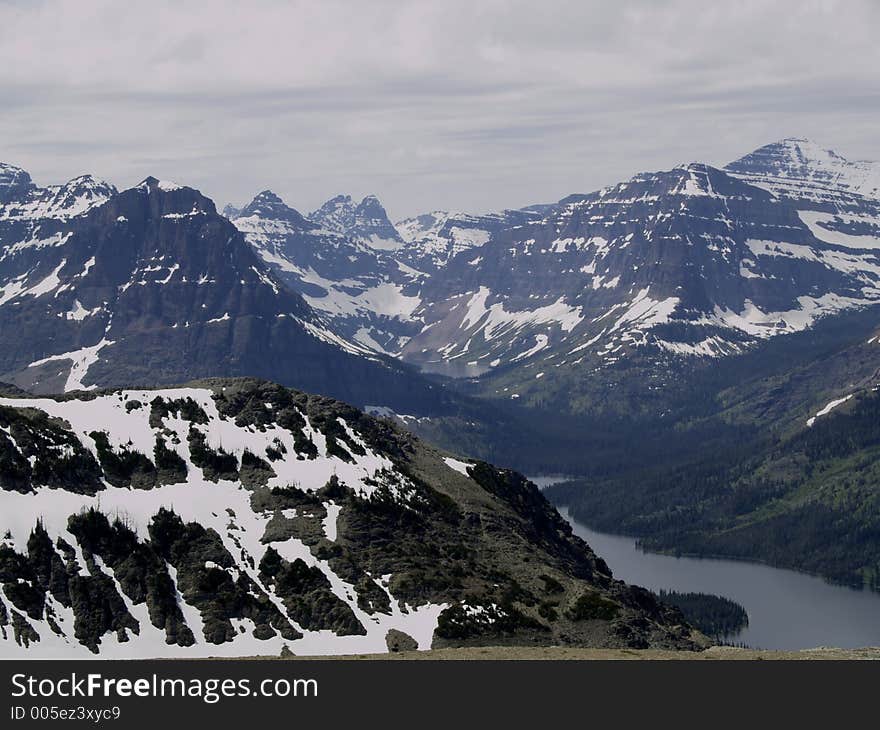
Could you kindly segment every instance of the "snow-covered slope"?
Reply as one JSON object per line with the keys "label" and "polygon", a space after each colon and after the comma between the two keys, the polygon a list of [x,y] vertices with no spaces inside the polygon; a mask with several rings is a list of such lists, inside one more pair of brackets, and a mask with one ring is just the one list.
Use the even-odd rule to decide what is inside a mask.
{"label": "snow-covered slope", "polygon": [[306,217],[287,205],[271,191],[263,191],[241,210],[227,207],[233,221],[263,260],[289,285],[304,296],[312,307],[326,315],[337,331],[346,338],[384,354],[397,355],[423,324],[412,314],[421,304],[420,291],[425,281],[461,252],[482,246],[501,230],[538,218],[536,212],[512,211],[481,216],[436,212],[391,224],[379,201],[371,195],[358,204],[348,196],[337,196]]}
{"label": "snow-covered slope", "polygon": [[[550,643],[694,647],[689,630],[647,593],[612,580],[606,568],[530,484],[517,475],[442,457],[410,436],[338,402],[255,381],[226,380],[158,390],[125,390],[64,399],[0,396],[0,657],[150,657],[278,655],[284,648],[300,654],[335,654],[467,643]],[[536,593],[550,591],[560,612],[538,614]],[[584,596],[603,609],[601,621],[583,609]]]}
{"label": "snow-covered slope", "polygon": [[846,193],[876,200],[880,198],[880,163],[871,161],[850,161],[832,150],[824,148],[815,142],[801,138],[787,138],[763,147],[727,165],[725,169],[755,184],[796,200],[810,200],[819,203],[829,200],[829,193]]}
{"label": "snow-covered slope", "polygon": [[[63,234],[63,223],[84,214],[104,203],[117,192],[113,186],[88,175],[78,177],[62,185],[55,185],[41,188],[34,184],[29,174],[23,169],[0,162],[0,262],[28,248],[39,249],[57,245]],[[0,301],[10,296],[9,290],[4,294],[0,288]],[[0,270],[0,286],[5,284]]]}
{"label": "snow-covered slope", "polygon": [[56,185],[40,188],[35,185],[26,171],[11,165],[0,163],[0,221],[5,222],[12,221],[37,223],[40,219],[53,218],[68,218],[80,215],[109,199],[117,191],[113,186],[90,175],[84,175],[73,179],[62,185]]}

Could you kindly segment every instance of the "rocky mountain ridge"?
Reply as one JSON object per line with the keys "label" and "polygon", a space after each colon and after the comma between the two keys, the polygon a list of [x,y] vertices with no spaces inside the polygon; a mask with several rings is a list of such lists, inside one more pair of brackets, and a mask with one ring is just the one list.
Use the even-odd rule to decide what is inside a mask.
{"label": "rocky mountain ridge", "polygon": [[260,381],[226,379],[156,390],[105,391],[51,398],[23,397],[14,391],[0,398],[0,645],[5,656],[56,657],[96,654],[109,657],[220,656],[351,653],[464,645],[545,644],[696,649],[706,642],[682,623],[681,615],[643,590],[620,584],[531,484],[518,474],[445,456],[405,432],[343,404]]}

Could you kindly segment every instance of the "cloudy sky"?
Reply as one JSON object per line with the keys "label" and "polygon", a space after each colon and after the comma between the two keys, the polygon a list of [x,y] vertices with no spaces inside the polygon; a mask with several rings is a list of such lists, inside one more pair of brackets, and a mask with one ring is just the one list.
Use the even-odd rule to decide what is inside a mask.
{"label": "cloudy sky", "polygon": [[591,190],[638,173],[698,159],[720,165],[764,143],[786,136],[807,136],[852,158],[880,159],[880,2],[799,0],[711,3],[686,0],[617,2],[480,0],[259,2],[206,1],[0,0],[0,160],[26,167],[40,185],[91,172],[126,188],[149,174],[198,187],[220,204],[244,201],[268,187],[305,212],[336,193],[378,194],[394,218],[438,208],[482,211],[555,200],[571,192]]}

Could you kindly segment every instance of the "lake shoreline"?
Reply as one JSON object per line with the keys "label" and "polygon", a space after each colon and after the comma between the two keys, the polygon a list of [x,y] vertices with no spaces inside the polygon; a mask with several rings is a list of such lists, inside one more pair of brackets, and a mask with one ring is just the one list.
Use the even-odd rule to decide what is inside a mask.
{"label": "lake shoreline", "polygon": [[647,551],[638,546],[635,537],[601,532],[573,519],[565,505],[555,505],[560,513],[572,526],[575,534],[585,540],[592,550],[607,563],[615,578],[657,592],[661,590],[709,594],[724,597],[741,605],[748,613],[749,625],[740,632],[726,637],[725,641],[764,650],[794,651],[825,647],[839,647],[847,651],[866,646],[880,646],[880,593],[853,586],[831,582],[822,577],[757,561],[711,556],[689,556]]}
{"label": "lake shoreline", "polygon": [[570,514],[568,504],[551,502],[564,518],[571,523],[576,522],[593,532],[611,537],[626,538],[633,541],[637,550],[647,555],[655,555],[673,558],[685,558],[697,560],[704,560],[727,561],[758,565],[775,569],[793,572],[806,576],[822,580],[830,586],[850,589],[880,595],[880,590],[875,591],[867,587],[862,583],[839,581],[833,580],[821,574],[786,565],[775,563],[757,558],[749,558],[733,555],[708,553],[681,552],[673,550],[657,550],[644,548],[639,542],[642,537],[624,532],[610,532],[594,527],[588,523],[581,520],[576,520]]}

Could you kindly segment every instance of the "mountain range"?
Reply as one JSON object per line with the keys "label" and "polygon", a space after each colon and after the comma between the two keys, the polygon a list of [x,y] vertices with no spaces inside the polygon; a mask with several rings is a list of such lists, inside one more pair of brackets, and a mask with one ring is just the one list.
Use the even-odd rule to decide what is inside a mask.
{"label": "mountain range", "polygon": [[[424,290],[422,306],[414,311],[427,325],[405,347],[402,358],[420,364],[463,362],[479,372],[506,371],[503,394],[526,399],[537,390],[545,397],[555,387],[568,391],[571,378],[630,359],[648,359],[664,373],[670,361],[717,358],[744,352],[763,339],[806,329],[822,317],[877,302],[880,234],[877,200],[851,192],[841,180],[862,179],[862,165],[843,165],[823,197],[794,191],[790,161],[804,154],[805,144],[791,140],[758,151],[721,170],[700,164],[685,165],[666,172],[645,174],[589,195],[569,196],[539,222],[509,229],[472,254],[454,258],[442,277],[434,277]],[[786,179],[784,196],[775,180]]]}
{"label": "mountain range", "polygon": [[[590,194],[569,196],[556,204],[480,216],[435,212],[393,224],[377,198],[339,195],[305,216],[266,190],[240,209],[227,208],[237,233],[209,200],[192,189],[151,179],[125,192],[87,176],[51,188],[37,188],[25,171],[6,165],[0,172],[0,315],[11,332],[16,321],[53,317],[34,337],[52,347],[17,348],[16,359],[0,363],[0,377],[25,387],[56,388],[62,360],[97,385],[139,382],[136,371],[113,383],[101,375],[102,361],[116,351],[124,359],[126,333],[180,340],[181,361],[222,361],[219,339],[233,342],[222,374],[256,374],[309,389],[327,391],[319,379],[291,382],[269,366],[266,348],[297,340],[373,363],[396,373],[392,357],[430,373],[482,377],[481,394],[514,399],[547,399],[568,392],[581,375],[625,361],[646,362],[658,372],[658,387],[676,362],[739,355],[767,338],[808,329],[822,317],[871,305],[880,297],[880,209],[877,165],[847,160],[804,140],[790,139],[761,148],[721,169],[695,163],[635,178]],[[168,378],[151,362],[143,369],[167,383],[209,374],[167,362]],[[216,265],[229,266],[222,274],[202,264],[208,250],[223,250]],[[372,401],[345,387],[332,393],[364,405]],[[126,237],[138,239],[140,251],[124,244]],[[129,260],[103,263],[125,251]]]}
{"label": "mountain range", "polygon": [[385,402],[401,409],[443,407],[443,391],[401,364],[340,335],[296,292],[288,288],[211,202],[194,189],[151,178],[121,193],[90,178],[78,178],[59,188],[37,189],[23,171],[5,166],[0,189],[0,379],[39,394],[105,386],[170,384],[208,375],[256,375],[358,403]]}
{"label": "mountain range", "polygon": [[[258,251],[266,248],[269,228],[276,233],[264,258],[289,273],[289,279],[357,341],[432,371],[459,376],[516,371],[516,378],[504,380],[507,397],[528,397],[532,390],[548,391],[551,380],[567,381],[568,373],[604,367],[634,355],[655,360],[720,357],[741,353],[768,337],[800,331],[826,315],[873,304],[880,295],[877,284],[880,238],[876,164],[848,161],[805,140],[789,139],[761,148],[722,169],[695,163],[656,173],[646,173],[588,195],[571,195],[555,204],[480,216],[434,212],[392,224],[373,195],[356,206],[349,196],[339,196],[292,225],[286,209],[260,209],[261,193],[235,222]],[[278,233],[293,225],[282,243]]]}
{"label": "mountain range", "polygon": [[[393,223],[376,197],[336,196],[309,214],[300,213],[267,189],[242,208],[226,206],[230,220],[217,214],[212,202],[190,188],[147,181],[126,192],[85,176],[62,186],[39,189],[23,170],[5,165],[0,176],[0,337],[9,336],[0,359],[0,378],[31,390],[180,382],[209,375],[253,375],[337,397],[395,418],[438,443],[533,470],[580,452],[584,431],[591,449],[595,420],[616,422],[667,417],[694,401],[691,382],[724,361],[763,349],[775,336],[817,331],[819,321],[865,310],[878,300],[878,164],[850,161],[803,139],[787,139],[761,148],[720,169],[696,163],[642,175],[593,193],[571,195],[556,203],[480,215],[436,211]],[[223,273],[203,272],[205,251],[235,250],[210,259]],[[138,201],[141,209],[130,217],[112,209]],[[114,281],[96,281],[107,257]],[[130,260],[109,263],[126,250]],[[234,261],[256,254],[247,266]],[[150,189],[159,205],[147,205]],[[143,249],[132,255],[129,240]]]}
{"label": "mountain range", "polygon": [[[376,196],[337,195],[310,213],[301,213],[268,189],[222,213],[194,188],[152,178],[124,191],[89,176],[41,189],[22,168],[0,164],[0,381],[10,384],[0,404],[1,494],[27,521],[9,527],[0,628],[19,646],[46,639],[105,653],[111,638],[148,647],[233,646],[310,647],[320,631],[360,637],[338,647],[552,641],[612,645],[697,646],[679,616],[615,581],[527,481],[486,461],[533,473],[570,473],[579,479],[547,493],[586,523],[633,534],[655,549],[756,558],[876,588],[880,562],[875,390],[880,384],[880,165],[847,159],[806,140],[790,138],[760,148],[721,168],[692,162],[547,204],[483,214],[437,211],[393,222]],[[169,496],[183,483],[196,492],[216,486],[235,512],[170,510]],[[537,554],[545,583],[501,560],[510,550],[520,561]],[[142,499],[130,525],[97,506]],[[477,557],[451,556],[454,532],[462,534]],[[50,519],[44,515],[48,492],[66,495]],[[95,601],[106,603],[121,623],[103,623]],[[300,550],[295,556],[274,545],[276,531]],[[221,608],[203,596],[209,584],[223,595]],[[434,575],[428,567],[450,563],[456,574]],[[381,576],[415,571],[402,585]],[[207,559],[189,566],[187,551]]]}

